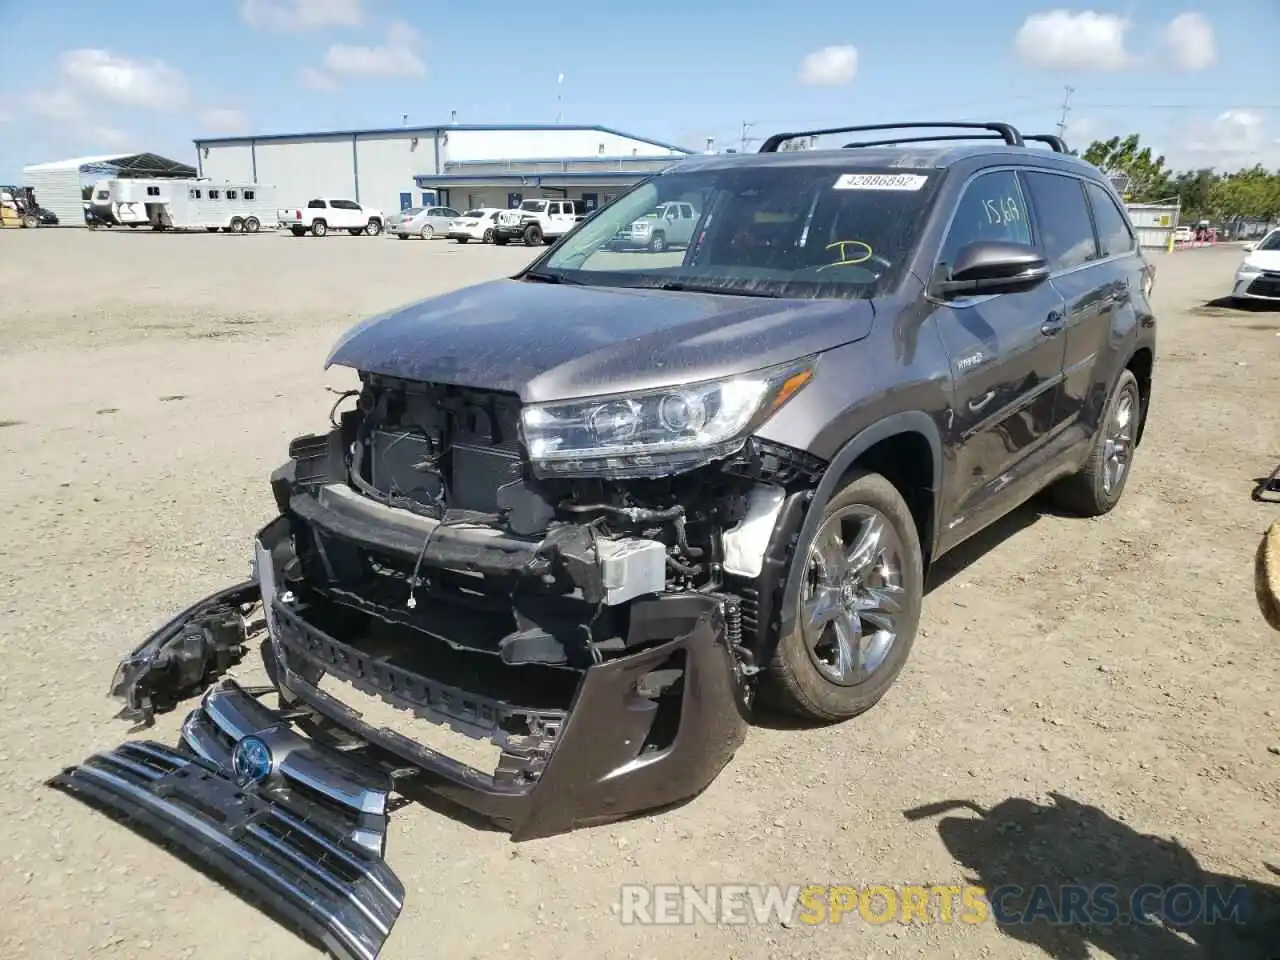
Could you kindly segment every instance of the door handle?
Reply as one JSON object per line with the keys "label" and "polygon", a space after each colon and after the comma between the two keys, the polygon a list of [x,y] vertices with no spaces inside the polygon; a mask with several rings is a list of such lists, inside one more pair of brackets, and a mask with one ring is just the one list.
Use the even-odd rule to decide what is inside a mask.
{"label": "door handle", "polygon": [[1050,313],[1042,324],[1040,329],[1043,335],[1051,337],[1056,335],[1061,332],[1064,326],[1064,318],[1061,312],[1055,311]]}
{"label": "door handle", "polygon": [[996,392],[993,388],[980,396],[970,399],[967,404],[970,411],[975,413],[981,411],[994,397]]}

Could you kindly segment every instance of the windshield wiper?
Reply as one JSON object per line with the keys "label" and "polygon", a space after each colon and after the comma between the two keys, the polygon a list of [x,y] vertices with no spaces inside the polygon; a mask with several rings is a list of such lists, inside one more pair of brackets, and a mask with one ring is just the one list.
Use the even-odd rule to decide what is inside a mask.
{"label": "windshield wiper", "polygon": [[582,281],[568,278],[558,274],[553,274],[541,272],[527,272],[520,278],[522,279],[545,283],[555,284],[564,283],[570,284],[583,285]]}
{"label": "windshield wiper", "polygon": [[653,288],[668,291],[695,292],[749,297],[768,298],[778,298],[776,294],[756,290],[732,289],[716,286],[684,283],[680,281],[668,281],[657,285]]}

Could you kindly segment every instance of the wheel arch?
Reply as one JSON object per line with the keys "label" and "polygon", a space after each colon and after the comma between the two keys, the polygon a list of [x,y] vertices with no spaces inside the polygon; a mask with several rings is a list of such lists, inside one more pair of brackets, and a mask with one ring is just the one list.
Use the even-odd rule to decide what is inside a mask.
{"label": "wheel arch", "polygon": [[1141,443],[1149,412],[1154,362],[1154,352],[1150,346],[1144,345],[1137,348],[1128,359],[1124,368],[1132,372],[1138,381],[1141,400],[1140,418],[1134,441],[1135,448]]}
{"label": "wheel arch", "polygon": [[[926,572],[933,548],[937,541],[938,516],[937,499],[942,483],[942,439],[935,421],[924,411],[905,411],[891,415],[864,428],[842,446],[830,461],[810,499],[794,539],[787,535],[788,545],[794,546],[806,542],[815,533],[826,505],[845,484],[849,475],[859,469],[881,473],[899,490],[915,519]],[[805,559],[793,548],[785,569],[777,620],[779,628],[773,642],[795,628],[795,614],[802,578],[795,574]]]}

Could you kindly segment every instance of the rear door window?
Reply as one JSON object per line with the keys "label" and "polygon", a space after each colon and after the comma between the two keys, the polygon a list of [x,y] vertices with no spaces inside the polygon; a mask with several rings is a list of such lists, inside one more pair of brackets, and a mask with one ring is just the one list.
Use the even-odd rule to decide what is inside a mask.
{"label": "rear door window", "polygon": [[1133,251],[1136,246],[1136,240],[1126,218],[1111,195],[1096,183],[1086,183],[1086,189],[1094,215],[1102,257],[1119,256]]}
{"label": "rear door window", "polygon": [[1024,174],[1035,210],[1037,231],[1041,248],[1054,272],[1068,270],[1097,259],[1098,254],[1093,225],[1085,198],[1083,181],[1075,177],[1028,169]]}

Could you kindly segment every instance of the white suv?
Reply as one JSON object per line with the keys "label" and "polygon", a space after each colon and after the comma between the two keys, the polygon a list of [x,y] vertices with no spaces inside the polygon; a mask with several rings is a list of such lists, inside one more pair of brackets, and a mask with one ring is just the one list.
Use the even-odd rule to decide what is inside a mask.
{"label": "white suv", "polygon": [[498,216],[493,235],[493,243],[503,245],[514,239],[522,240],[526,245],[535,246],[558,239],[574,227],[586,214],[584,200],[564,200],[532,199],[523,201],[518,209],[502,211]]}

